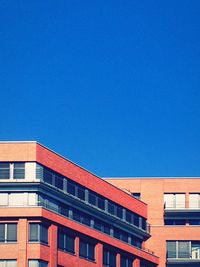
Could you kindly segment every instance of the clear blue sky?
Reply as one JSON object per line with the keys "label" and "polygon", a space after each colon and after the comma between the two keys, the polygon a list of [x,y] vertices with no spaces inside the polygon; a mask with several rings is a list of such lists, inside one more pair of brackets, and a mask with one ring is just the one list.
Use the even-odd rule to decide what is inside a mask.
{"label": "clear blue sky", "polygon": [[110,0],[103,1],[87,0],[61,0],[57,1],[39,0],[0,0],[0,85],[1,91],[0,108],[0,140],[37,140],[47,146],[100,176],[200,176],[200,0],[180,0],[158,1]]}

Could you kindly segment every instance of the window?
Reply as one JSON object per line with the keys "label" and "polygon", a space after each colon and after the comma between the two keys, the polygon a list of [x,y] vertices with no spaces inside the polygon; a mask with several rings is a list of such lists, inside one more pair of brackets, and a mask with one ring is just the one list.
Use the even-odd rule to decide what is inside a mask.
{"label": "window", "polygon": [[48,262],[41,260],[29,260],[28,263],[28,267],[48,267]]}
{"label": "window", "polygon": [[40,165],[37,163],[36,164],[36,179],[44,180],[43,179],[43,170],[44,168]]}
{"label": "window", "polygon": [[14,173],[13,178],[16,179],[25,179],[25,163],[14,163]]}
{"label": "window", "polygon": [[67,192],[70,194],[75,196],[76,194],[76,184],[72,181],[67,180]]}
{"label": "window", "polygon": [[198,193],[194,194],[189,194],[189,208],[194,209],[199,209],[200,207],[200,194]]}
{"label": "window", "polygon": [[85,214],[80,211],[76,209],[73,209],[73,220],[77,221],[88,226],[90,226],[91,218],[89,215]]}
{"label": "window", "polygon": [[59,175],[55,175],[55,187],[59,188],[59,189],[63,190],[63,186],[64,178],[63,177]]}
{"label": "window", "polygon": [[128,234],[127,233],[116,228],[114,228],[114,237],[118,239],[127,243],[128,243]]}
{"label": "window", "polygon": [[189,258],[196,259],[200,259],[200,242],[198,241],[167,241],[167,258],[187,259],[191,259]]}
{"label": "window", "polygon": [[129,258],[122,256],[121,255],[120,267],[132,267],[133,260]]}
{"label": "window", "polygon": [[42,242],[40,243],[48,244],[48,227],[46,225],[35,223],[30,223],[29,226],[29,241],[32,242]]}
{"label": "window", "polygon": [[17,261],[15,260],[0,260],[0,267],[17,267]]}
{"label": "window", "polygon": [[170,194],[166,193],[168,194],[164,194],[164,203],[165,209],[180,209],[185,208],[185,194],[175,193],[168,193]]}
{"label": "window", "polygon": [[16,223],[12,223],[2,224],[1,222],[0,227],[0,243],[6,243],[13,242],[17,242],[17,225]]}
{"label": "window", "polygon": [[47,168],[43,168],[43,181],[51,185],[53,185],[53,173],[49,170]]}
{"label": "window", "polygon": [[64,251],[66,251],[74,254],[75,252],[75,237],[71,234],[65,231],[63,231],[59,230],[58,233],[58,248]]}
{"label": "window", "polygon": [[79,256],[83,257],[83,258],[93,261],[95,261],[95,245],[85,240],[80,239],[80,243]]}
{"label": "window", "polygon": [[194,241],[192,242],[191,243],[191,255],[192,259],[200,259],[200,241],[195,241],[197,242]]}
{"label": "window", "polygon": [[186,224],[186,220],[182,219],[167,219],[163,222],[165,222],[165,225],[185,225]]}
{"label": "window", "polygon": [[131,236],[131,244],[136,247],[141,248],[142,248],[142,241],[136,237],[135,236]]}
{"label": "window", "polygon": [[0,179],[9,179],[10,177],[10,164],[5,162],[0,162]]}
{"label": "window", "polygon": [[116,267],[116,253],[114,253],[114,252],[104,248],[103,251],[103,266],[106,267]]}
{"label": "window", "polygon": [[85,201],[85,188],[79,185],[77,185],[77,197],[82,200]]}
{"label": "window", "polygon": [[200,225],[200,219],[190,219],[189,221],[189,225]]}

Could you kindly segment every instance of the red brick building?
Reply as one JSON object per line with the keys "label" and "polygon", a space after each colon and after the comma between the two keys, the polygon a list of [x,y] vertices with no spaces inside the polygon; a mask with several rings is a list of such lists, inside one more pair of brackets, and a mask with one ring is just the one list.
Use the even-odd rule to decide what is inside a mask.
{"label": "red brick building", "polygon": [[36,142],[0,142],[0,267],[104,267],[157,267],[158,259],[146,246],[146,241],[150,238],[149,227],[147,220],[147,204],[135,198],[54,152]]}
{"label": "red brick building", "polygon": [[183,267],[185,266],[200,267],[200,178],[118,178],[116,179],[112,178],[106,180],[110,182],[110,183],[128,192],[132,195],[148,204],[148,220],[151,225],[151,233],[152,237],[146,242],[147,247],[154,251],[160,257],[160,267],[179,267],[177,266]]}

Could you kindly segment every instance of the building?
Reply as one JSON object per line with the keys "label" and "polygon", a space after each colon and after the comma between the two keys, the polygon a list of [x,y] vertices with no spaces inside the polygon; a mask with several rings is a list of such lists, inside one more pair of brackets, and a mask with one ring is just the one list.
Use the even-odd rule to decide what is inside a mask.
{"label": "building", "polygon": [[0,142],[0,267],[130,267],[157,267],[159,258],[146,248],[146,240],[150,239],[149,227],[147,221],[147,204],[135,198],[47,148],[36,142]]}
{"label": "building", "polygon": [[145,244],[157,254],[160,259],[159,267],[179,267],[177,266],[184,267],[185,266],[200,267],[200,178],[135,178],[125,179],[119,178],[117,179],[108,179],[109,182],[114,185],[126,190],[135,197],[140,199],[148,204],[148,219],[151,226],[151,233],[152,237]]}

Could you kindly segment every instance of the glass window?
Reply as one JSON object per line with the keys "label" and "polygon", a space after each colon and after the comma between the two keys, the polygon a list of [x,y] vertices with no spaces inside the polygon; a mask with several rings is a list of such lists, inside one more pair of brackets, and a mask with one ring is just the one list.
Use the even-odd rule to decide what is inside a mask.
{"label": "glass window", "polygon": [[200,241],[192,241],[191,244],[191,253],[192,259],[200,259]]}
{"label": "glass window", "polygon": [[46,225],[35,223],[30,223],[29,226],[29,241],[32,242],[39,242],[43,243],[48,244],[48,227]]}
{"label": "glass window", "polygon": [[200,225],[200,219],[190,219],[189,222],[190,225]]}
{"label": "glass window", "polygon": [[36,179],[37,179],[43,180],[43,168],[44,170],[43,166],[39,165],[41,164],[36,163]]}
{"label": "glass window", "polygon": [[132,224],[133,222],[133,217],[132,213],[126,210],[126,221]]}
{"label": "glass window", "polygon": [[122,256],[121,255],[120,267],[132,267],[133,260],[129,258]]}
{"label": "glass window", "polygon": [[176,241],[167,241],[167,258],[176,258],[177,257],[176,248]]}
{"label": "glass window", "polygon": [[25,202],[25,197],[24,193],[12,193],[10,194],[9,195],[9,206],[24,206]]}
{"label": "glass window", "polygon": [[63,206],[60,206],[60,213],[65,216],[68,217],[69,217],[69,209],[70,211],[69,206],[65,205],[61,205]]}
{"label": "glass window", "polygon": [[178,209],[185,208],[185,194],[177,193],[168,193],[170,194],[166,193],[168,194],[164,194],[164,203],[165,209]]}
{"label": "glass window", "polygon": [[76,185],[73,181],[67,180],[67,192],[70,194],[75,196],[76,194]]}
{"label": "glass window", "polygon": [[58,233],[58,248],[64,251],[66,251],[74,254],[75,252],[75,237],[67,232],[59,230]]}
{"label": "glass window", "polygon": [[122,219],[123,217],[123,208],[122,207],[117,205],[116,209],[117,207],[116,217],[117,215],[117,217]]}
{"label": "glass window", "polygon": [[193,209],[197,209],[200,208],[200,194],[198,193],[194,194],[189,194],[189,208]]}
{"label": "glass window", "polygon": [[0,206],[7,206],[8,204],[8,193],[0,193]]}
{"label": "glass window", "polygon": [[96,194],[93,193],[89,191],[88,198],[88,202],[91,204],[95,206],[97,206],[97,198]]}
{"label": "glass window", "polygon": [[139,227],[139,216],[136,214],[134,214],[133,217],[133,224],[138,227]]}
{"label": "glass window", "polygon": [[116,253],[113,252],[109,250],[105,249],[103,251],[103,263],[105,267],[116,267]]}
{"label": "glass window", "polygon": [[17,240],[17,224],[7,224],[7,242],[16,242]]}
{"label": "glass window", "polygon": [[29,260],[28,263],[29,263],[28,266],[31,267],[48,267],[48,262],[41,260]]}
{"label": "glass window", "polygon": [[77,187],[77,197],[82,200],[85,200],[85,188],[79,185]]}
{"label": "glass window", "polygon": [[102,197],[98,196],[98,207],[103,210],[105,210],[105,199]]}
{"label": "glass window", "polygon": [[0,260],[0,267],[17,267],[17,261],[15,260]]}
{"label": "glass window", "polygon": [[108,213],[113,214],[111,215],[116,215],[116,211],[114,210],[116,210],[116,206],[113,202],[109,201],[108,202]]}
{"label": "glass window", "polygon": [[25,163],[14,163],[14,173],[13,178],[16,179],[25,179]]}
{"label": "glass window", "polygon": [[2,243],[13,242],[17,242],[17,224],[15,223],[10,223],[6,224],[0,224],[0,242]]}
{"label": "glass window", "polygon": [[63,190],[63,184],[64,178],[63,177],[59,175],[55,175],[55,187],[59,188],[59,189]]}
{"label": "glass window", "polygon": [[44,182],[49,183],[47,184],[53,185],[53,173],[49,170],[47,168],[43,168],[43,178]]}
{"label": "glass window", "polygon": [[190,253],[189,242],[187,241],[179,241],[178,244],[178,258],[188,258],[190,257]]}
{"label": "glass window", "polygon": [[92,261],[96,260],[95,259],[95,245],[85,240],[80,239],[80,243],[79,256],[84,257],[82,258],[88,259]]}
{"label": "glass window", "polygon": [[0,162],[0,179],[9,179],[10,177],[10,163],[2,162]]}

